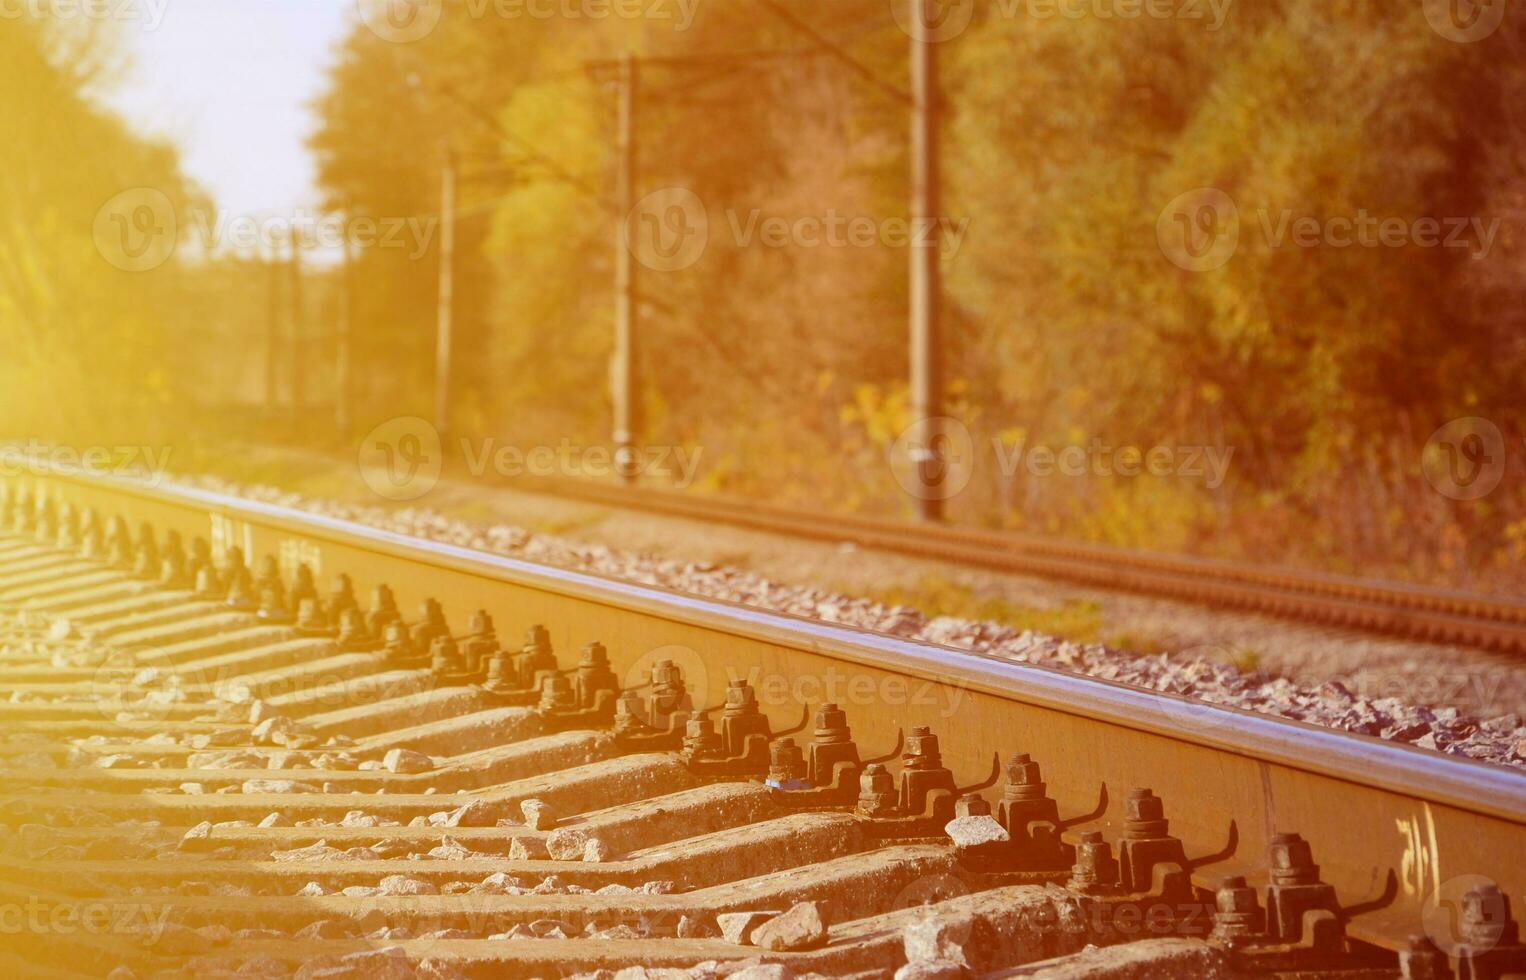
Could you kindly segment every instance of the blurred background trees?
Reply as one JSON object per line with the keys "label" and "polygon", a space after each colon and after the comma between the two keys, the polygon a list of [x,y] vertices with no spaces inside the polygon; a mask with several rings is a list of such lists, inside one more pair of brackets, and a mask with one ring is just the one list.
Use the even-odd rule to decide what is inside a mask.
{"label": "blurred background trees", "polygon": [[[950,409],[970,427],[981,455],[971,487],[949,505],[955,520],[1098,540],[1519,591],[1526,545],[1526,420],[1517,387],[1526,361],[1522,216],[1526,187],[1526,18],[1511,16],[1489,40],[1459,45],[1436,34],[1416,5],[1374,0],[1261,0],[1233,5],[1218,30],[1197,19],[1040,18],[992,0],[963,35],[943,45],[945,212],[969,230],[945,264]],[[474,17],[466,0],[448,0],[440,26],[423,41],[389,44],[358,21],[338,52],[310,142],[329,209],[353,217],[438,217],[446,152],[459,161],[453,430],[520,446],[608,443],[616,207],[614,59],[629,50],[646,60],[639,102],[641,193],[683,186],[705,203],[711,231],[703,258],[682,272],[643,272],[643,388],[648,444],[703,446],[700,490],[889,514],[911,513],[885,459],[908,417],[905,249],[745,244],[735,232],[753,217],[906,217],[908,43],[886,0],[707,0],[694,22]],[[0,315],[17,324],[21,355],[4,366],[24,386],[32,363],[90,376],[96,351],[113,350],[112,369],[152,383],[98,386],[141,407],[192,404],[215,420],[218,392],[175,392],[162,345],[236,287],[258,299],[264,269],[180,262],[150,276],[105,275],[89,258],[88,217],[37,211],[54,197],[37,182],[68,181],[91,210],[123,181],[176,181],[171,151],[139,143],[91,106],[79,58],[51,55],[42,31],[0,37],[7,80],[43,97],[2,100],[16,118],[0,172],[7,260]],[[437,250],[366,248],[348,273],[320,263],[306,295],[315,417],[327,418],[336,309],[346,293],[354,307],[353,436],[396,414],[432,414]],[[1234,453],[1228,480],[1002,474],[991,439],[1005,446],[1204,446]],[[1348,218],[1363,211],[1380,217],[1500,220],[1492,249],[1280,247],[1266,233],[1285,217]],[[1511,461],[1498,491],[1476,502],[1451,501],[1421,475],[1423,446],[1438,426],[1460,416],[1485,416],[1505,432]],[[1200,186],[1223,190],[1239,207],[1240,247],[1223,268],[1195,273],[1166,260],[1156,222],[1175,197]],[[350,453],[354,445],[324,425],[283,426],[277,412],[265,434]],[[257,300],[244,304],[252,358],[264,333]]]}

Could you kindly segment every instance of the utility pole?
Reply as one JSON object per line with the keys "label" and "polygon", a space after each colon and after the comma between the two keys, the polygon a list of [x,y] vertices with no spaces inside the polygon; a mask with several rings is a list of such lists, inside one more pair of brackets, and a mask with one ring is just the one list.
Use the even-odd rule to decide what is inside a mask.
{"label": "utility pole", "polygon": [[347,230],[342,239],[342,265],[340,279],[340,296],[335,369],[335,426],[340,439],[347,439],[350,434],[351,424],[350,408],[351,404],[352,333],[355,319],[354,268],[353,244]]}
{"label": "utility pole", "polygon": [[928,233],[914,236],[910,254],[910,364],[911,406],[915,424],[921,425],[924,443],[919,452],[920,488],[919,512],[923,521],[942,522],[947,461],[942,458],[947,442],[941,420],[944,410],[944,387],[941,319],[940,212],[939,130],[941,114],[937,43],[931,36],[940,0],[905,0],[912,4],[911,59],[912,104],[911,161],[911,217],[914,231]]}
{"label": "utility pole", "polygon": [[613,439],[615,446],[617,471],[622,482],[632,485],[637,479],[636,448],[641,431],[638,353],[639,284],[632,237],[635,232],[630,226],[639,178],[637,155],[637,110],[639,65],[631,53],[625,53],[619,65],[618,151],[617,193],[619,217],[616,263],[616,328],[614,361],[612,365]]}
{"label": "utility pole", "polygon": [[279,358],[281,329],[283,317],[282,304],[282,285],[279,240],[267,240],[269,251],[264,257],[267,271],[267,329],[266,333],[264,395],[266,411],[273,413],[279,404]]}
{"label": "utility pole", "polygon": [[289,231],[291,254],[289,267],[290,273],[290,286],[291,332],[290,347],[291,369],[291,397],[293,414],[299,418],[305,407],[304,346],[303,333],[305,329],[302,288],[301,245],[301,233],[294,221]]}
{"label": "utility pole", "polygon": [[450,393],[452,346],[455,238],[456,182],[456,162],[453,148],[446,141],[442,150],[443,162],[441,192],[441,230],[437,318],[435,395],[435,425],[442,437],[448,433],[450,424]]}

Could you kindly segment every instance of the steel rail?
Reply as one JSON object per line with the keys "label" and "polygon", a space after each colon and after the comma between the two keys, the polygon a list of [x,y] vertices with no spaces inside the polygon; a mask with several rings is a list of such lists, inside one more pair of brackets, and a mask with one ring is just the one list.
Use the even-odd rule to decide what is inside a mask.
{"label": "steel rail", "polygon": [[781,507],[760,502],[552,478],[508,480],[510,486],[528,492],[823,541],[851,542],[864,547],[1076,583],[1092,587],[1138,593],[1425,641],[1453,643],[1506,653],[1526,653],[1526,602],[1489,595],[1246,563],[1111,547],[1013,532],[943,525],[916,524],[883,518]]}
{"label": "steel rail", "polygon": [[[1349,935],[1396,950],[1416,931],[1440,884],[1461,875],[1487,872],[1508,895],[1526,892],[1526,775],[1385,741],[1124,687],[1083,676],[811,621],[414,538],[321,516],[209,492],[64,475],[37,481],[44,492],[75,505],[190,536],[209,534],[240,544],[248,555],[296,556],[319,572],[348,572],[359,591],[387,581],[404,603],[437,597],[453,622],[482,607],[513,623],[544,622],[561,650],[598,638],[607,645],[617,675],[629,677],[656,655],[676,656],[707,706],[718,704],[729,681],[746,676],[765,692],[769,681],[784,678],[783,693],[759,700],[778,731],[798,722],[802,702],[836,684],[856,730],[871,753],[890,748],[897,730],[925,724],[942,736],[945,762],[966,786],[989,773],[991,754],[1027,753],[1040,763],[1062,816],[1093,813],[1099,800],[1147,785],[1160,795],[1189,856],[1217,855],[1194,872],[1205,883],[1233,873],[1264,877],[1265,848],[1277,832],[1302,832],[1345,905],[1364,908],[1348,925]],[[1122,826],[1116,803],[1085,827],[1116,833]]]}

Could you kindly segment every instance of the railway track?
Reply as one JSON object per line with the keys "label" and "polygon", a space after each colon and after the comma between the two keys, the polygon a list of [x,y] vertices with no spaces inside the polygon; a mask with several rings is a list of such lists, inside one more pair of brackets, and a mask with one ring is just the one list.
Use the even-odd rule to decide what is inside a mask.
{"label": "railway track", "polygon": [[414,540],[317,516],[200,492],[64,477],[6,483],[0,499],[0,675],[5,682],[0,749],[0,962],[19,976],[615,976],[655,976],[1432,977],[1501,978],[1526,972],[1515,916],[1526,899],[1526,779],[1514,771],[1103,682]]}
{"label": "railway track", "polygon": [[625,508],[824,541],[850,542],[869,548],[1081,584],[1085,586],[1136,593],[1429,642],[1448,643],[1511,654],[1526,653],[1526,602],[1483,594],[1425,588],[1398,583],[1095,545],[1013,532],[907,522],[856,515],[813,511],[644,488],[614,487],[590,481],[540,478],[510,481],[516,488],[617,508]]}

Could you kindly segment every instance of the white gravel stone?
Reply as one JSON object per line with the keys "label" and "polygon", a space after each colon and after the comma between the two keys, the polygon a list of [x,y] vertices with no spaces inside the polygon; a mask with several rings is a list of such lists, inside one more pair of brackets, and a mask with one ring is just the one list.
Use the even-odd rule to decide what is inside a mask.
{"label": "white gravel stone", "polygon": [[779,910],[773,911],[750,911],[718,914],[716,918],[717,925],[725,941],[737,945],[751,945],[753,932],[762,924],[782,914]]}
{"label": "white gravel stone", "polygon": [[956,847],[970,847],[993,843],[1007,842],[1011,837],[1003,826],[990,815],[958,817],[945,825],[945,831],[953,841]]}
{"label": "white gravel stone", "polygon": [[428,772],[434,768],[433,761],[428,756],[408,749],[396,748],[388,751],[383,761],[383,768],[390,772],[398,774],[414,774]]}
{"label": "white gravel stone", "polygon": [[546,839],[546,847],[553,859],[564,861],[583,860],[586,847],[591,838],[586,831],[575,828],[564,828],[552,832]]}
{"label": "white gravel stone", "polygon": [[807,950],[818,948],[827,941],[827,924],[820,905],[814,902],[803,902],[795,905],[784,914],[770,920],[753,930],[750,938],[757,947],[774,952]]}
{"label": "white gravel stone", "polygon": [[543,831],[548,831],[555,827],[557,820],[553,810],[545,803],[538,799],[528,799],[521,802],[521,811],[524,817],[525,826],[532,830]]}
{"label": "white gravel stone", "polygon": [[963,965],[966,961],[962,947],[954,938],[950,924],[936,917],[928,917],[912,923],[904,928],[902,933],[904,952],[909,963],[953,962]]}
{"label": "white gravel stone", "polygon": [[388,896],[408,896],[435,895],[439,893],[437,887],[428,882],[412,878],[405,875],[392,875],[383,879],[379,884],[381,894]]}

